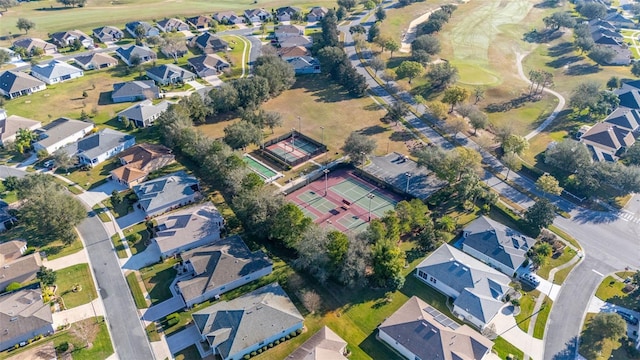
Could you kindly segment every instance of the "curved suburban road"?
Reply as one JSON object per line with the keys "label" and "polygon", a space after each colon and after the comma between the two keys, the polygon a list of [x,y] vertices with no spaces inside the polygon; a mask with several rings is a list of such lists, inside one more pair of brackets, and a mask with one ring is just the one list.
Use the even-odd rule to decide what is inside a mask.
{"label": "curved suburban road", "polygon": [[[559,208],[572,214],[570,219],[556,217],[554,224],[578,240],[583,248],[584,258],[566,279],[552,308],[545,335],[544,360],[575,359],[577,353],[575,346],[588,305],[598,285],[606,274],[627,267],[640,268],[640,224],[625,219],[612,212],[600,212],[585,209],[562,198],[541,193],[530,179],[522,177],[511,172],[510,180],[539,197],[547,197]],[[356,52],[353,39],[348,30],[349,25],[361,23],[366,27],[372,25],[371,21],[361,22],[369,14],[360,14],[351,24],[339,27],[345,35],[345,50],[352,64],[366,79],[372,93],[384,102],[390,104],[396,101],[366,70]],[[500,194],[525,209],[534,204],[533,200],[487,171],[482,180]],[[433,143],[450,150],[454,145],[442,137],[427,124],[428,119],[415,116],[412,112],[404,119],[414,128],[422,133]],[[457,141],[464,146],[478,150],[482,156],[484,164],[505,176],[507,170],[496,157],[481,149],[468,137],[458,134]],[[564,106],[563,96],[549,89],[548,91],[560,99],[553,116]],[[415,105],[415,101],[407,94],[400,93],[399,96],[408,103]],[[541,130],[551,122],[554,118],[546,120],[537,130]],[[522,72],[521,77],[528,81]]]}

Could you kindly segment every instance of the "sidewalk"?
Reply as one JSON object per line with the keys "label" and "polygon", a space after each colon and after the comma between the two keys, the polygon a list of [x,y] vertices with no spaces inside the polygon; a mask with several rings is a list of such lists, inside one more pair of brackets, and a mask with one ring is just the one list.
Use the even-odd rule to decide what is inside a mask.
{"label": "sidewalk", "polygon": [[85,247],[79,251],[73,254],[68,255],[54,260],[47,260],[43,259],[42,265],[55,271],[74,265],[89,262],[87,252]]}
{"label": "sidewalk", "polygon": [[75,307],[71,309],[53,313],[53,325],[54,329],[58,327],[96,316],[104,316],[105,312],[102,303],[101,299],[94,299],[92,302]]}

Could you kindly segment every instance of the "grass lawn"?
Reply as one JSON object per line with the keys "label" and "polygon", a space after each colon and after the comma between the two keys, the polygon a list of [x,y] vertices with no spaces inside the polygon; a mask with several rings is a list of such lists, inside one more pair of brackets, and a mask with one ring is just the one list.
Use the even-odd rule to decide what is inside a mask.
{"label": "grass lawn", "polygon": [[538,313],[536,321],[534,327],[534,332],[533,336],[538,339],[543,339],[544,334],[547,320],[551,310],[553,302],[546,295],[540,295],[545,297],[543,303],[539,312]]}
{"label": "grass lawn", "polygon": [[557,271],[555,275],[553,280],[554,284],[563,284],[563,283],[566,279],[566,278],[574,267],[578,264],[576,263],[571,266],[567,268]]}
{"label": "grass lawn", "polygon": [[[595,317],[596,313],[587,313],[586,315],[580,338],[579,354],[590,360],[606,360],[611,358],[611,354],[613,350],[621,348],[621,343],[617,341],[613,341],[608,339],[602,341],[598,340],[599,335],[590,330],[587,326],[590,321]],[[615,359],[621,359],[616,357]]]}
{"label": "grass lawn", "polygon": [[554,268],[564,264],[569,261],[575,256],[576,256],[576,252],[572,249],[566,246],[563,251],[559,256],[555,257],[550,257],[545,265],[540,267],[536,273],[545,279],[549,280],[549,272]]}
{"label": "grass lawn", "polygon": [[[149,239],[150,234],[147,230],[145,222],[142,222],[124,230],[124,235],[129,243],[129,247],[132,254],[134,255],[145,250],[147,246],[146,243]],[[130,242],[128,238],[131,235],[137,233],[141,235],[141,240],[134,243]]]}
{"label": "grass lawn", "polygon": [[[97,297],[97,293],[95,287],[90,271],[89,266],[86,262],[61,269],[55,272],[57,276],[56,282],[57,288],[56,292],[58,296],[61,296],[64,301],[65,307],[69,309],[88,303]],[[74,288],[79,285],[78,290],[74,292]]]}
{"label": "grass lawn", "polygon": [[578,241],[574,238],[554,225],[549,225],[548,229],[578,249],[582,249]]}
{"label": "grass lawn", "polygon": [[40,245],[42,240],[29,229],[23,225],[20,225],[0,234],[0,242],[2,242],[19,239],[27,241],[28,246],[33,246],[37,248],[37,250],[45,252],[48,259],[52,260],[75,253],[83,249],[83,245],[79,238],[77,238],[70,244],[65,244],[61,241],[58,240],[50,242],[44,245]]}
{"label": "grass lawn", "polygon": [[493,352],[497,353],[501,359],[506,359],[510,354],[515,356],[516,359],[523,359],[524,353],[520,350],[505,340],[501,337],[499,337],[494,340]]}
{"label": "grass lawn", "polygon": [[135,304],[138,309],[143,309],[148,307],[146,300],[141,289],[140,288],[135,272],[131,272],[126,275],[126,280],[133,297]]}
{"label": "grass lawn", "polygon": [[520,300],[520,314],[515,317],[518,325],[525,333],[528,332],[529,325],[531,318],[533,314],[533,310],[535,303],[537,297],[540,296],[540,291],[534,290],[530,292],[524,293]]}
{"label": "grass lawn", "polygon": [[149,339],[149,341],[153,342],[156,341],[160,341],[161,339],[160,335],[157,331],[157,327],[155,322],[151,322],[145,329],[145,331]]}
{"label": "grass lawn", "polygon": [[[231,67],[229,73],[225,73],[221,78],[225,81],[241,77],[242,75],[242,69],[245,65],[245,76],[249,71],[247,63],[249,60],[249,55],[248,53],[251,43],[243,37],[234,35],[226,35],[220,37],[229,43],[231,51],[218,53],[222,58],[229,57]],[[244,65],[242,60],[246,51]]]}
{"label": "grass lawn", "polygon": [[117,254],[118,258],[126,258],[127,256],[126,250],[123,243],[120,238],[119,234],[114,234],[111,238],[113,244]]}
{"label": "grass lawn", "polygon": [[84,191],[73,184],[70,184],[61,179],[57,177],[53,177],[53,181],[65,188],[73,194],[78,195],[82,193]]}
{"label": "grass lawn", "polygon": [[441,5],[451,3],[447,1],[439,0],[438,1],[420,2],[413,3],[407,6],[388,9],[386,11],[387,18],[382,23],[380,30],[382,36],[392,38],[397,41],[401,41],[403,35],[408,29],[411,22],[415,19],[428,12],[438,9]]}
{"label": "grass lawn", "polygon": [[104,207],[100,204],[96,204],[92,209],[100,219],[103,222],[109,222],[112,220],[111,219],[107,214],[105,211]]}
{"label": "grass lawn", "polygon": [[119,202],[114,206],[110,198],[105,199],[103,202],[104,206],[108,208],[116,219],[126,215],[134,211],[133,206],[134,202],[130,201],[125,197],[133,191],[128,190],[123,193],[123,201]]}
{"label": "grass lawn", "polygon": [[184,349],[177,353],[173,354],[176,360],[184,360],[199,359],[200,355],[198,350],[195,345],[193,345]]}
{"label": "grass lawn", "polygon": [[176,259],[170,259],[160,264],[155,264],[151,266],[141,269],[140,273],[145,286],[150,298],[152,305],[159,303],[172,297],[172,294],[170,290],[170,284],[175,279],[177,272],[173,267],[178,261]]}
{"label": "grass lawn", "polygon": [[17,191],[8,191],[5,186],[4,182],[0,182],[0,199],[8,204],[10,204],[17,201],[18,200],[17,195]]}
{"label": "grass lawn", "polygon": [[109,176],[111,171],[121,166],[121,165],[117,159],[110,159],[86,171],[79,168],[73,170],[72,172],[64,174],[68,179],[76,183],[86,190],[87,190],[100,185],[107,181],[107,177]]}
{"label": "grass lawn", "polygon": [[596,296],[600,299],[616,305],[624,307],[636,311],[640,310],[640,288],[637,288],[628,294],[623,291],[625,284],[622,282],[616,280],[611,276],[607,276],[601,283],[596,291]]}

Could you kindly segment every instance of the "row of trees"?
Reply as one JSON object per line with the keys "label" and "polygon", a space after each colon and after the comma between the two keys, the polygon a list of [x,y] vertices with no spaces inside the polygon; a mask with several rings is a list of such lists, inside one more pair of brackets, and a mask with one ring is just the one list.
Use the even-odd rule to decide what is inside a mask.
{"label": "row of trees", "polygon": [[418,25],[417,30],[417,35],[432,34],[440,31],[443,26],[448,22],[452,14],[457,8],[454,4],[447,4],[449,5],[444,5],[439,9],[433,12],[426,21]]}

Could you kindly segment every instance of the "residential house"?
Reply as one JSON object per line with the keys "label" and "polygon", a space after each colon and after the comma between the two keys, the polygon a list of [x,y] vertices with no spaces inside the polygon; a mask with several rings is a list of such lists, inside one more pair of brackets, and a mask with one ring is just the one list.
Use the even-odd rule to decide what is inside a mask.
{"label": "residential house", "polygon": [[31,67],[31,75],[49,85],[67,81],[84,76],[84,71],[63,61],[53,60],[46,64],[39,64]]}
{"label": "residential house", "polygon": [[321,21],[328,12],[328,9],[324,7],[320,7],[316,6],[317,7],[313,7],[307,15],[307,21],[310,22],[314,22]]}
{"label": "residential house", "polygon": [[633,80],[631,81],[626,81],[622,82],[622,84],[621,88],[613,92],[617,93],[615,94],[619,94],[632,90],[639,90],[640,92],[640,80]]}
{"label": "residential house", "polygon": [[297,7],[287,6],[276,9],[276,18],[281,22],[287,21],[296,20],[301,18],[301,9]]}
{"label": "residential house", "polygon": [[620,156],[636,142],[632,132],[629,131],[610,123],[604,122],[599,122],[581,136],[580,141],[585,144],[592,153],[594,160],[599,161],[608,161],[612,162],[617,161]]}
{"label": "residential house", "polygon": [[264,9],[263,8],[259,8],[257,9],[249,9],[244,11],[244,15],[247,20],[251,23],[255,25],[272,19],[272,14]]}
{"label": "residential house", "polygon": [[35,130],[41,127],[41,122],[34,120],[15,115],[6,116],[6,112],[0,108],[0,145],[3,145],[9,142],[13,142],[15,141],[18,130],[21,129]]}
{"label": "residential house", "polygon": [[637,24],[632,20],[626,17],[615,9],[609,8],[607,14],[602,20],[610,23],[617,28],[628,28],[632,29],[637,28]]}
{"label": "residential house", "polygon": [[29,95],[36,92],[41,91],[46,89],[46,84],[42,81],[31,76],[23,72],[9,70],[0,74],[0,94],[10,99],[13,99],[20,96]]}
{"label": "residential house", "polygon": [[125,30],[129,33],[131,37],[136,38],[138,37],[136,33],[136,29],[140,26],[144,30],[144,34],[141,36],[145,38],[156,36],[159,36],[160,30],[156,27],[155,27],[148,23],[143,21],[136,21],[130,22],[125,24]]}
{"label": "residential house", "polygon": [[313,42],[311,38],[312,37],[295,35],[293,36],[286,37],[278,41],[280,47],[285,48],[293,47],[298,46],[302,46],[308,48],[313,47]]}
{"label": "residential house", "polygon": [[168,18],[170,19],[165,18],[165,19],[157,21],[156,26],[160,31],[165,32],[170,32],[187,31],[190,29],[188,24],[181,20],[176,18]]}
{"label": "residential house", "polygon": [[11,49],[5,48],[0,47],[0,51],[4,51],[9,54],[9,58],[8,63],[12,63],[21,61],[22,59],[21,55]]}
{"label": "residential house", "polygon": [[180,42],[175,45],[175,47],[169,48],[161,47],[160,52],[167,58],[174,58],[175,60],[175,57],[180,58],[184,56],[188,53],[187,43],[186,41],[184,42]]}
{"label": "residential house", "polygon": [[149,48],[145,46],[132,45],[126,48],[122,47],[117,48],[115,52],[116,54],[126,65],[131,66],[133,65],[132,60],[138,58],[140,64],[155,60],[157,59],[157,55],[154,51]]}
{"label": "residential house", "polygon": [[203,15],[199,15],[199,16],[190,17],[186,18],[186,23],[188,24],[197,30],[201,31],[205,31],[208,30],[212,21],[212,18]]}
{"label": "residential house", "polygon": [[589,23],[589,30],[594,43],[599,46],[603,46],[607,47],[615,52],[615,54],[611,61],[608,62],[608,65],[629,65],[632,58],[632,54],[615,25],[611,22],[606,20],[591,20]]}
{"label": "residential house", "polygon": [[0,352],[33,338],[38,335],[48,335],[54,333],[52,312],[48,303],[44,303],[42,299],[42,291],[39,289],[29,289],[17,291],[0,296],[0,328],[4,330],[0,334]]}
{"label": "residential house", "polygon": [[276,38],[279,41],[292,36],[303,36],[305,31],[305,27],[298,25],[279,25],[275,30],[274,34]]}
{"label": "residential house", "polygon": [[144,181],[151,172],[158,170],[174,162],[175,157],[172,153],[171,149],[161,145],[142,143],[125,150],[118,155],[120,162],[123,166],[111,171],[111,179],[126,185],[130,188]]}
{"label": "residential house", "polygon": [[278,55],[285,61],[292,58],[310,56],[311,54],[308,48],[307,48],[303,46],[294,46],[292,47],[285,47],[287,48],[282,47],[278,49]]}
{"label": "residential house", "polygon": [[231,11],[224,11],[213,14],[213,20],[214,20],[221,24],[230,25],[235,25],[242,24],[246,22],[245,18],[241,16],[238,16],[235,12]]}
{"label": "residential house", "polygon": [[320,65],[319,61],[315,58],[310,56],[302,56],[298,57],[291,57],[286,60],[294,69],[296,75],[307,74],[317,74],[321,73]]}
{"label": "residential house", "polygon": [[17,48],[24,48],[28,54],[32,54],[35,48],[41,49],[44,55],[52,55],[57,53],[57,47],[53,44],[44,41],[44,40],[37,38],[24,38],[15,41],[12,46],[14,50]]}
{"label": "residential house", "polygon": [[408,301],[382,323],[378,328],[378,338],[408,359],[441,359],[462,359],[477,360],[488,359],[494,343],[467,325],[460,325],[416,296],[412,296]]}
{"label": "residential house", "polygon": [[14,215],[12,215],[9,211],[9,206],[5,204],[1,204],[3,205],[0,205],[0,232],[3,232],[8,230],[11,229],[17,220]]}
{"label": "residential house", "polygon": [[214,205],[210,201],[206,203],[188,207],[169,214],[161,216],[156,219],[157,224],[153,238],[153,242],[159,249],[162,256],[167,257],[175,255],[194,248],[210,244],[220,239],[220,235],[224,225],[224,219]]}
{"label": "residential house", "polygon": [[444,244],[421,262],[416,269],[417,278],[447,296],[453,298],[453,313],[460,318],[482,329],[496,316],[502,307],[505,296],[512,290],[509,286],[511,279],[505,275],[448,244]]}
{"label": "residential house", "polygon": [[631,132],[636,133],[640,132],[640,110],[636,109],[631,109],[623,107],[618,107],[610,114],[605,118],[604,122],[612,124],[623,129]]}
{"label": "residential house", "polygon": [[113,43],[119,41],[124,38],[124,33],[119,29],[115,27],[111,26],[105,26],[93,29],[93,36],[101,42],[107,44]]}
{"label": "residential house", "polygon": [[103,53],[92,53],[87,55],[79,55],[72,59],[72,61],[85,70],[94,70],[107,68],[115,66],[118,64],[118,60],[111,56],[107,54]]}
{"label": "residential house", "polygon": [[[272,283],[242,296],[229,301],[222,301],[192,314],[193,321],[201,337],[201,341],[206,342],[208,346],[200,351],[203,356],[216,355],[223,360],[240,360],[245,355],[290,334],[302,328],[304,319],[288,296],[278,283]],[[198,341],[197,346],[202,349],[202,345]]]}
{"label": "residential house", "polygon": [[328,327],[324,326],[287,357],[286,360],[348,360],[346,356],[348,352],[346,348],[347,344],[344,340]]}
{"label": "residential house", "polygon": [[126,117],[130,121],[134,123],[136,127],[146,127],[151,126],[156,119],[169,108],[169,103],[166,101],[162,101],[158,104],[154,104],[149,100],[144,100],[118,113],[118,117],[120,120]]}
{"label": "residential house", "polygon": [[65,151],[71,158],[76,157],[81,165],[92,167],[101,163],[127,149],[135,145],[135,136],[110,129],[103,129],[98,132],[63,147],[61,151]]}
{"label": "residential house", "polygon": [[8,285],[15,282],[21,284],[35,279],[37,273],[42,265],[42,261],[39,252],[35,252],[29,255],[23,256],[26,250],[26,242],[18,240],[14,240],[6,243],[0,244],[0,292],[4,291]]}
{"label": "residential house", "polygon": [[630,90],[628,91],[618,91],[616,92],[618,96],[619,102],[618,106],[627,108],[632,109],[640,109],[640,91],[636,90]]}
{"label": "residential house", "polygon": [[156,216],[166,212],[192,203],[200,197],[199,188],[199,182],[195,177],[187,175],[184,171],[180,171],[155,179],[146,181],[132,188],[138,199],[138,206],[150,217]]}
{"label": "residential house", "polygon": [[46,150],[48,154],[52,154],[57,150],[71,143],[78,141],[94,129],[94,124],[82,121],[65,118],[59,118],[37,130],[39,134],[39,140],[32,145],[36,151],[42,150]]}
{"label": "residential house", "polygon": [[135,101],[156,99],[160,97],[159,89],[152,80],[136,80],[128,82],[118,83],[113,85],[113,89],[111,97],[114,103],[129,102]]}
{"label": "residential house", "polygon": [[184,269],[191,278],[184,278],[177,282],[177,287],[187,306],[189,307],[213,298],[272,273],[272,263],[266,255],[260,250],[252,252],[238,235],[236,235],[215,242],[209,245],[201,246],[183,253],[179,256],[184,262]]}
{"label": "residential house", "polygon": [[196,76],[195,74],[174,64],[164,64],[159,66],[148,69],[146,72],[147,77],[153,80],[158,84],[163,86],[165,85],[172,84],[185,83],[189,81],[195,80]]}
{"label": "residential house", "polygon": [[462,250],[468,254],[488,264],[494,268],[509,276],[513,276],[517,269],[526,261],[526,252],[534,246],[535,240],[483,215],[472,222],[463,229],[462,238]]}
{"label": "residential house", "polygon": [[94,41],[90,36],[79,30],[69,30],[71,31],[58,32],[51,34],[51,38],[53,43],[60,47],[67,47],[73,45],[76,40],[80,42],[85,49],[90,49],[94,47]]}
{"label": "residential house", "polygon": [[217,52],[226,51],[228,48],[228,43],[220,38],[208,32],[205,32],[196,37],[191,40],[191,46],[199,49],[203,52],[208,54]]}
{"label": "residential house", "polygon": [[191,67],[199,77],[204,78],[210,76],[216,75],[218,74],[226,69],[230,68],[230,64],[224,60],[219,56],[215,54],[207,54],[188,59],[188,62]]}

